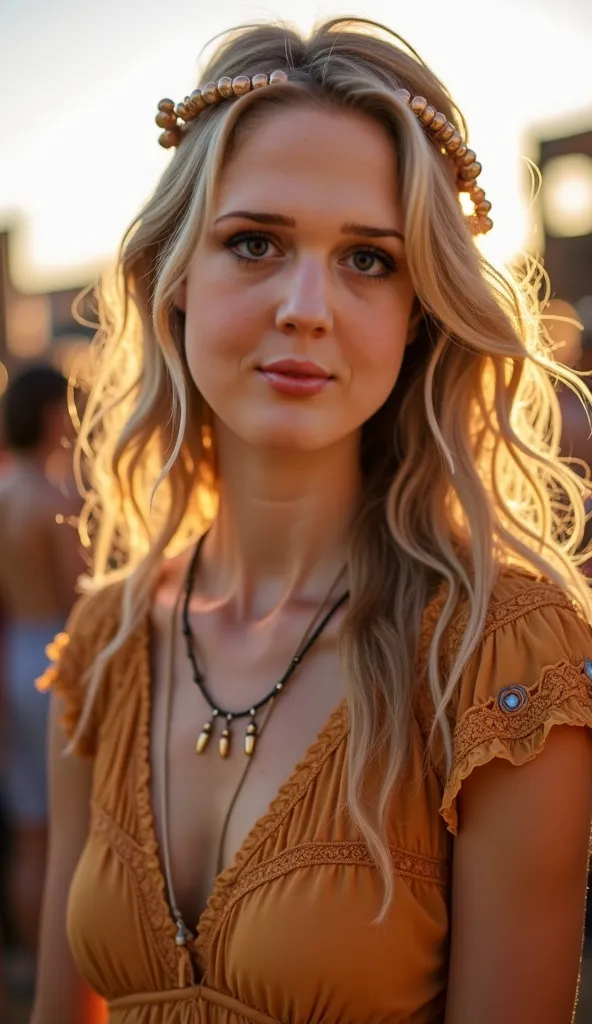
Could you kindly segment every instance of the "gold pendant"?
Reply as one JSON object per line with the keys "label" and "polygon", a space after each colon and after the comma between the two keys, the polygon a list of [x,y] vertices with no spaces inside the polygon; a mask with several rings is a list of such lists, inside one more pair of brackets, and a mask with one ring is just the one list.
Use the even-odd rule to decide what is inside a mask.
{"label": "gold pendant", "polygon": [[196,743],[196,753],[201,754],[205,751],[210,739],[212,730],[212,721],[208,721],[203,726]]}
{"label": "gold pendant", "polygon": [[256,723],[253,719],[247,727],[245,738],[245,754],[250,758],[253,754],[255,749],[257,737],[257,732],[258,732]]}
{"label": "gold pendant", "polygon": [[225,727],[222,732],[219,742],[219,753],[222,758],[227,758],[229,754],[230,750],[230,731],[228,727]]}

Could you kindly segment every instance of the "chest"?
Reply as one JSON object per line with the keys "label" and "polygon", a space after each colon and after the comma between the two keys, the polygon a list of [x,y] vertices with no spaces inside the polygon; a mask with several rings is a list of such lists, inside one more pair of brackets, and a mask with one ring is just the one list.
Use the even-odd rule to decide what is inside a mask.
{"label": "chest", "polygon": [[[256,715],[259,729],[253,757],[245,756],[245,736],[250,717],[237,718],[230,724],[229,755],[222,759],[218,746],[226,720],[215,720],[205,752],[197,754],[195,744],[205,722],[212,720],[211,709],[195,680],[182,643],[177,643],[171,665],[170,708],[167,716],[168,644],[157,622],[151,647],[152,703],[150,731],[151,796],[156,833],[162,862],[167,843],[176,902],[186,923],[193,928],[211,894],[216,876],[229,865],[255,824],[262,818],[345,694],[335,631],[329,632],[302,661],[279,694]],[[237,711],[248,709],[268,694],[283,675],[296,648],[292,637],[273,643],[261,633],[250,638],[215,635],[202,629],[199,646],[200,661],[209,695],[218,705]]]}

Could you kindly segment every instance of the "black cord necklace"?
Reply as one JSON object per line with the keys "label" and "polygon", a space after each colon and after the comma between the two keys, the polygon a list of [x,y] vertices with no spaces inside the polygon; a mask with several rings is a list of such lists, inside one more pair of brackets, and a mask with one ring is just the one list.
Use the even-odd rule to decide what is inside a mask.
{"label": "black cord necklace", "polygon": [[233,711],[217,705],[210,695],[204,677],[197,664],[193,634],[189,621],[189,605],[201,548],[206,535],[204,534],[199,540],[188,570],[182,614],[182,625],[185,638],[188,658],[192,667],[194,681],[211,710],[211,718],[203,724],[196,743],[196,752],[201,755],[207,748],[216,719],[223,718],[227,721],[219,739],[219,752],[221,757],[226,758],[230,753],[231,725],[234,719],[251,718],[246,730],[244,748],[246,756],[252,756],[255,749],[258,732],[256,717],[257,713],[277,696],[284,687],[305,655],[312,647],[331,619],[349,597],[349,590],[343,593],[324,616],[319,624],[309,637],[310,627],[281,678],[263,698],[243,710]]}

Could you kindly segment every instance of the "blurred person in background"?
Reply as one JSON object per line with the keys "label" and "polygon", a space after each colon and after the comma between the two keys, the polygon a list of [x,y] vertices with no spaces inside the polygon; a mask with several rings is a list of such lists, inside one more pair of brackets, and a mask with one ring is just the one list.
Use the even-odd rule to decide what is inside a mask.
{"label": "blurred person in background", "polygon": [[[113,1024],[239,1024],[288,1021],[292,1024],[570,1024],[577,989],[592,804],[592,598],[575,560],[582,500],[579,481],[557,457],[546,412],[558,428],[552,377],[569,378],[566,367],[537,360],[539,328],[515,287],[486,263],[473,239],[492,225],[461,115],[440,81],[396,34],[348,17],[318,27],[307,39],[281,25],[242,28],[217,46],[199,89],[181,105],[161,100],[157,121],[175,154],[120,250],[121,312],[107,308],[97,340],[98,372],[85,412],[78,447],[89,488],[93,573],[51,666],[51,841],[34,1024],[80,1024],[84,984],[105,997]],[[553,505],[559,488],[576,514],[568,537]],[[458,190],[473,200],[467,217]]]}
{"label": "blurred person in background", "polygon": [[63,439],[72,433],[67,407],[67,380],[51,366],[35,365],[14,378],[9,385],[2,402],[4,442],[11,458],[0,476],[0,681],[3,691],[3,768],[1,785],[11,831],[8,866],[8,901],[19,945],[30,960],[24,962],[24,972],[33,975],[46,855],[47,824],[46,743],[48,700],[33,684],[46,665],[46,646],[63,627],[75,594],[75,583],[82,570],[78,532],[64,521],[78,514],[80,503],[67,488],[69,481],[56,481],[56,456],[59,463]]}

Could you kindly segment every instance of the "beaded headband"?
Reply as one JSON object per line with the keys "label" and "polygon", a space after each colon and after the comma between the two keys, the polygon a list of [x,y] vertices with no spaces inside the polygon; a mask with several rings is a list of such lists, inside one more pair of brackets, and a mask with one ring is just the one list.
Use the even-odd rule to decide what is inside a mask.
{"label": "beaded headband", "polygon": [[[474,214],[467,218],[471,230],[474,235],[487,233],[494,225],[489,215],[491,204],[477,181],[482,169],[474,151],[469,148],[455,127],[443,113],[437,111],[424,97],[411,95],[407,89],[399,89],[393,94],[409,108],[421,124],[438,144],[442,152],[453,161],[456,174],[456,182],[459,192],[467,192],[474,206]],[[169,99],[162,99],[158,105],[157,125],[165,130],[158,139],[163,148],[177,147],[182,140],[187,123],[197,118],[202,111],[225,100],[239,97],[259,88],[288,82],[288,76],[285,71],[277,70],[270,75],[258,74],[254,76],[222,77],[216,82],[209,82],[176,105]]]}

